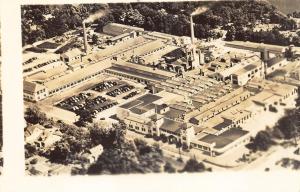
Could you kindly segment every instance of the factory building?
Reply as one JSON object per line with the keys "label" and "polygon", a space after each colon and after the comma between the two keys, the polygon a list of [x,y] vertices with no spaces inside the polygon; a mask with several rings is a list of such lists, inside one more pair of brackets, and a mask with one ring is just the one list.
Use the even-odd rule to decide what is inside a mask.
{"label": "factory building", "polygon": [[149,94],[147,94],[135,100],[127,103],[123,105],[121,105],[117,113],[117,117],[124,119],[125,124],[129,129],[141,134],[148,134],[154,136],[161,136],[163,135],[167,137],[169,141],[174,143],[184,140],[182,141],[190,140],[195,131],[202,129],[198,126],[194,125],[180,121],[175,120],[171,119],[164,115],[166,113],[170,110],[169,106],[165,104],[160,96]]}
{"label": "factory building", "polygon": [[68,89],[76,86],[93,78],[94,78],[104,72],[105,69],[110,67],[112,63],[106,62],[98,62],[100,63],[93,64],[85,67],[79,70],[73,71],[68,70],[62,73],[57,77],[49,77],[45,79],[40,79],[39,84],[33,81],[33,77],[29,77],[24,80],[24,85],[23,89],[24,94],[24,98],[33,101],[38,101],[47,98],[47,97],[64,91]]}
{"label": "factory building", "polygon": [[107,40],[107,44],[110,45],[114,45],[120,42],[124,42],[129,39],[132,38],[134,38],[138,36],[136,31],[133,31],[129,33],[124,33],[110,38],[110,39]]}
{"label": "factory building", "polygon": [[47,97],[48,95],[48,90],[45,86],[41,85],[38,83],[31,82],[27,81],[24,81],[23,84],[23,88],[24,92],[23,92],[25,101],[26,100],[33,101],[38,101],[43,99]]}
{"label": "factory building", "polygon": [[238,70],[232,74],[232,83],[237,85],[242,86],[246,84],[252,79],[258,77],[256,78],[261,78],[263,75],[263,71],[262,73],[263,66],[262,68],[261,62],[256,62],[258,63],[249,64]]}
{"label": "factory building", "polygon": [[82,51],[77,48],[73,49],[72,49],[62,54],[61,55],[60,57],[62,61],[66,63],[66,64],[70,64],[81,61],[82,53]]}
{"label": "factory building", "polygon": [[136,99],[121,106],[117,114],[118,117],[123,119],[128,128],[140,134],[149,134],[153,136],[164,136],[168,138],[169,142],[180,142],[191,148],[200,150],[212,156],[220,155],[231,149],[249,142],[250,138],[250,132],[239,128],[245,123],[271,106],[278,106],[282,103],[292,102],[297,96],[297,87],[264,80],[257,80],[255,79],[249,82],[246,87],[241,87],[230,92],[224,95],[217,100],[207,104],[201,105],[194,103],[189,103],[167,104],[168,101],[164,100],[160,96],[149,94]]}
{"label": "factory building", "polygon": [[259,43],[249,42],[237,41],[233,41],[231,42],[226,42],[225,46],[238,49],[242,49],[251,51],[256,52],[262,52],[265,50],[266,50],[270,53],[272,53],[276,55],[283,55],[286,49],[286,47],[282,46],[274,45]]}
{"label": "factory building", "polygon": [[[162,98],[156,95],[148,94],[120,106],[116,115],[120,118],[123,119],[127,127],[131,130],[141,134],[155,136],[166,137],[170,143],[175,143],[180,142],[188,147],[206,151],[211,151],[211,155],[213,156],[221,154],[240,143],[246,142],[249,138],[248,132],[240,129],[235,128],[235,123],[239,121],[237,116],[234,120],[226,119],[230,113],[224,115],[223,121],[216,120],[216,118],[210,121],[210,124],[197,125],[183,121],[169,118],[167,114],[171,109],[169,105],[163,103]],[[227,137],[226,142],[222,144],[221,140]],[[244,109],[236,109],[238,114]],[[247,119],[250,117],[240,117],[240,119]],[[212,144],[213,140],[216,144]],[[246,116],[246,113],[242,115]],[[230,116],[231,118],[234,114]]]}

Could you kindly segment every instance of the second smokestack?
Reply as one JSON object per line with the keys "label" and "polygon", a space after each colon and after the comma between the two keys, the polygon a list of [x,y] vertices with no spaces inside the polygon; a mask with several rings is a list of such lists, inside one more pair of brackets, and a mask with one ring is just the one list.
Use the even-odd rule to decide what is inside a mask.
{"label": "second smokestack", "polygon": [[88,48],[87,35],[85,23],[85,21],[83,21],[82,25],[83,23],[83,36],[84,46],[84,50],[87,55],[88,51]]}
{"label": "second smokestack", "polygon": [[194,33],[194,28],[193,19],[193,15],[190,15],[190,21],[191,35],[191,44],[194,44],[194,38],[195,40]]}

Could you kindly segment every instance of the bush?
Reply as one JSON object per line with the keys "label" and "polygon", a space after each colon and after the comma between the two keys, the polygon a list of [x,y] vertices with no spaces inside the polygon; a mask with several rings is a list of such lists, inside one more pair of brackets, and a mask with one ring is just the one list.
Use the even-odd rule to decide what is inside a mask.
{"label": "bush", "polygon": [[251,149],[263,151],[267,151],[271,146],[275,142],[271,139],[271,135],[267,132],[265,131],[261,131],[257,133],[257,134],[250,145],[247,145],[253,148]]}
{"label": "bush", "polygon": [[163,133],[162,135],[161,133],[160,138],[164,144],[165,143],[169,141],[168,140],[167,135],[166,137]]}
{"label": "bush", "polygon": [[185,166],[182,171],[183,172],[201,172],[205,171],[205,167],[203,163],[201,162],[199,162],[195,159],[191,159],[187,161]]}
{"label": "bush", "polygon": [[28,158],[36,154],[37,153],[37,149],[35,145],[27,143],[25,146],[25,157]]}
{"label": "bush", "polygon": [[68,156],[70,153],[70,147],[68,143],[56,143],[56,144],[53,150],[50,150],[49,155],[49,160],[52,162],[65,164],[67,160]]}
{"label": "bush", "polygon": [[266,173],[267,172],[270,171],[270,168],[265,168]]}
{"label": "bush", "polygon": [[176,169],[172,166],[173,165],[168,162],[166,162],[166,164],[164,166],[164,171],[168,173],[175,173],[176,171]]}
{"label": "bush", "polygon": [[278,112],[277,108],[271,105],[269,107],[269,111],[272,112],[276,112],[274,113]]}
{"label": "bush", "polygon": [[31,164],[36,164],[38,162],[37,158],[35,158],[31,160],[30,163]]}

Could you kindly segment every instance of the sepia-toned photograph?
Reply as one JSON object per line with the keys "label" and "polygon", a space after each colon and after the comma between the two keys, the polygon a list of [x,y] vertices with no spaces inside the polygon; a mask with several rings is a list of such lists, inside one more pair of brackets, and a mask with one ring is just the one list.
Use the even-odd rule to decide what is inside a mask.
{"label": "sepia-toned photograph", "polygon": [[298,92],[300,85],[300,2],[292,0],[287,1],[275,0],[263,1],[251,0],[247,1],[193,1],[171,2],[143,2],[96,4],[21,5],[22,53],[24,116],[25,175],[38,176],[69,175],[103,175],[165,173],[203,173],[225,171],[255,171],[270,172],[286,170],[291,171],[300,171],[300,100]]}

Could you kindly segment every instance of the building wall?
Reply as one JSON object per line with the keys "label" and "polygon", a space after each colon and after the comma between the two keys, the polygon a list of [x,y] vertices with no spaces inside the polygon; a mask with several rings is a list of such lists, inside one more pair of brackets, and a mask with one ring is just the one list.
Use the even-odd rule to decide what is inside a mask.
{"label": "building wall", "polygon": [[39,90],[35,90],[35,92],[32,92],[24,91],[23,95],[24,99],[32,101],[39,101],[48,97],[48,91],[46,87],[40,89]]}
{"label": "building wall", "polygon": [[250,135],[249,133],[245,135],[229,144],[222,148],[216,148],[215,149],[214,144],[205,143],[203,142],[199,142],[195,141],[191,142],[191,148],[197,149],[205,152],[209,152],[211,155],[212,156],[217,156],[222,154],[234,148],[238,147],[242,145],[244,145],[250,142]]}
{"label": "building wall", "polygon": [[240,74],[233,74],[232,77],[232,83],[234,84],[238,84],[236,85],[242,86],[246,85],[248,81],[256,77],[260,78],[261,76],[262,78],[263,73],[262,68],[263,67],[259,66],[258,67],[250,71]]}
{"label": "building wall", "polygon": [[141,134],[152,134],[152,131],[150,127],[144,123],[142,123],[134,121],[128,119],[124,119],[124,122],[128,128],[128,129],[132,130]]}
{"label": "building wall", "polygon": [[103,72],[101,71],[96,71],[94,74],[84,77],[80,79],[74,80],[76,81],[68,82],[67,84],[63,84],[59,85],[56,87],[50,90],[49,89],[49,94],[50,96],[56,94],[60,92],[62,92],[69,88],[73,87],[81,83],[86,81],[99,75]]}
{"label": "building wall", "polygon": [[81,55],[77,55],[73,57],[69,57],[65,55],[61,55],[61,60],[66,63],[67,63],[67,64],[76,62],[81,60]]}
{"label": "building wall", "polygon": [[287,60],[285,59],[281,61],[280,61],[275,64],[271,65],[273,66],[268,67],[266,71],[267,71],[267,74],[269,74],[280,68],[284,66],[286,66],[287,62]]}

